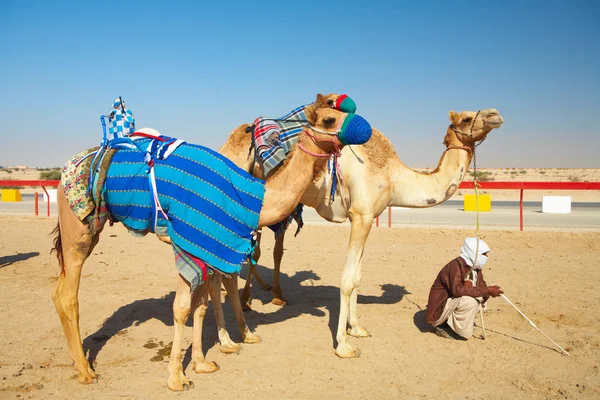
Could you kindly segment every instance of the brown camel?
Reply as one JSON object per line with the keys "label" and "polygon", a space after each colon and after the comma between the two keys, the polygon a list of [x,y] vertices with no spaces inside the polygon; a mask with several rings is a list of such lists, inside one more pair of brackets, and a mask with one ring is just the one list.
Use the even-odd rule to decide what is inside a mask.
{"label": "brown camel", "polygon": [[[294,210],[306,189],[324,169],[329,155],[336,151],[339,142],[332,131],[337,122],[344,119],[347,114],[328,108],[319,108],[315,106],[307,110],[308,125],[298,137],[304,147],[303,151],[297,149],[292,152],[284,164],[266,182],[264,200],[258,219],[259,227],[270,225],[280,221]],[[97,381],[97,375],[92,369],[83,351],[79,325],[79,316],[78,293],[82,267],[97,243],[104,224],[92,232],[88,223],[80,221],[72,211],[61,186],[58,191],[59,222],[56,230],[55,247],[61,271],[52,297],[63,327],[70,356],[74,363],[78,381],[85,384]],[[208,296],[211,287],[220,287],[212,284],[210,274],[204,283],[191,293],[189,283],[180,276],[173,307],[175,332],[169,365],[168,387],[172,390],[178,391],[193,387],[183,371],[181,349],[183,328],[191,311],[193,315],[193,333],[192,356],[193,368],[197,373],[217,371],[218,367],[215,363],[206,361],[201,348],[202,322],[207,308]],[[221,327],[224,323],[219,301],[215,311],[217,321]],[[255,342],[257,338],[246,327],[244,340]],[[171,239],[167,236],[158,236],[161,241],[169,243]],[[215,281],[220,282],[220,274],[214,273]],[[241,315],[238,299],[238,308]]]}
{"label": "brown camel", "polygon": [[[316,209],[320,216],[329,221],[340,223],[349,218],[351,222],[351,234],[340,287],[340,311],[336,338],[338,343],[336,353],[340,358],[360,357],[360,351],[347,343],[347,334],[357,337],[370,337],[367,330],[359,325],[357,313],[358,288],[361,278],[361,269],[364,247],[374,219],[389,206],[419,208],[432,207],[445,201],[453,195],[464,178],[472,159],[476,143],[483,141],[491,130],[503,125],[503,119],[495,108],[479,111],[449,112],[450,123],[443,142],[446,147],[435,170],[430,173],[420,173],[409,168],[401,162],[389,140],[374,128],[371,140],[363,145],[344,148],[339,161],[341,176],[334,202],[330,197],[331,179],[324,174],[311,184],[302,197],[301,203]],[[219,150],[243,169],[250,171],[253,155],[249,154],[250,138],[237,130]],[[276,238],[273,257],[275,264],[273,287],[273,303],[280,305],[285,303],[279,283],[279,272],[283,252],[284,234]],[[255,269],[251,266],[241,298],[243,307],[248,308],[250,282],[253,273],[265,291],[271,288],[262,281]],[[252,173],[256,176],[261,176],[258,165]],[[255,260],[260,256],[260,247],[255,249]]]}

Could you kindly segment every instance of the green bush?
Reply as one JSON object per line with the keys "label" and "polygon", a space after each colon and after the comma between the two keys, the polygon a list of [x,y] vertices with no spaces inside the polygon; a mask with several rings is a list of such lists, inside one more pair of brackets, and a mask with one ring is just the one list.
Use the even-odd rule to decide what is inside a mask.
{"label": "green bush", "polygon": [[41,172],[40,177],[40,179],[45,180],[60,180],[61,178],[61,171],[59,170],[50,170],[52,171],[47,171]]}
{"label": "green bush", "polygon": [[[492,172],[486,171],[478,171],[477,173],[477,177],[478,181],[484,182],[485,181],[494,181],[495,179]],[[473,177],[475,176],[474,172],[469,172],[469,175]]]}

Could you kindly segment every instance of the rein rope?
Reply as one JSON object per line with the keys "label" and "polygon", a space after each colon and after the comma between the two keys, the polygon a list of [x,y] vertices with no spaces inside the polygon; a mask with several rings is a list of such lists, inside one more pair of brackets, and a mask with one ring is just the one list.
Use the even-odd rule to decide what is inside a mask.
{"label": "rein rope", "polygon": [[[478,190],[479,186],[479,182],[477,178],[476,149],[487,137],[470,147],[466,146],[450,146],[447,150],[451,148],[464,149],[473,155],[473,183],[475,194],[476,216],[476,236],[477,240],[475,257],[472,265],[476,265],[479,252],[479,245],[481,237],[480,228],[479,201],[479,195]],[[452,124],[451,127],[454,132],[463,136],[473,139],[473,127],[481,111],[480,109],[473,119],[470,126],[469,133],[462,132]],[[479,313],[480,311],[480,316],[482,332],[482,337],[485,341],[486,335],[483,313],[483,309],[480,305]],[[473,281],[476,273],[474,268],[471,272]]]}

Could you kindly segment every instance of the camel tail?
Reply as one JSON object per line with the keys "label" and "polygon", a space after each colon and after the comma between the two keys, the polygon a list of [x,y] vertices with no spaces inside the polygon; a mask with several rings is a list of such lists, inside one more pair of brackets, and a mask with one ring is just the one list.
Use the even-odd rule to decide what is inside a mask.
{"label": "camel tail", "polygon": [[56,253],[59,264],[61,270],[60,274],[64,274],[64,262],[63,255],[62,242],[59,221],[54,229],[51,233],[55,235],[53,243],[54,243],[54,247],[51,249],[51,253],[56,251]]}

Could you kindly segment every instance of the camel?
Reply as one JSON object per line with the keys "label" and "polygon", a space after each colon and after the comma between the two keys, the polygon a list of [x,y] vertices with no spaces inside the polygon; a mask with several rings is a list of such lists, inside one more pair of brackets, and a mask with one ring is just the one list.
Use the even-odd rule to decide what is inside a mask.
{"label": "camel", "polygon": [[[333,130],[343,122],[347,114],[328,108],[320,108],[316,105],[306,111],[308,124],[299,135],[299,144],[283,164],[266,180],[264,199],[258,217],[258,227],[266,226],[279,222],[293,211],[304,192],[314,179],[324,171],[328,157],[343,147]],[[85,356],[80,333],[78,295],[80,279],[83,265],[97,243],[106,221],[102,221],[97,228],[92,230],[88,222],[79,220],[70,207],[62,186],[60,185],[57,198],[59,211],[58,223],[55,233],[54,246],[60,266],[60,273],[52,297],[63,328],[70,356],[77,372],[77,380],[83,384],[97,382],[97,376]],[[219,368],[215,363],[206,361],[201,349],[202,322],[207,308],[208,294],[215,286],[210,276],[191,294],[189,282],[179,276],[173,307],[175,332],[168,369],[169,375],[167,382],[168,388],[177,392],[194,387],[183,371],[181,350],[184,326],[191,311],[193,318],[192,362],[194,371],[198,373],[214,372]],[[221,327],[224,323],[219,301],[215,308],[216,321]],[[256,342],[258,337],[245,329],[243,341]],[[171,243],[171,237],[156,235],[164,243]],[[220,275],[216,271],[213,276],[215,282],[220,282]]]}
{"label": "camel", "polygon": [[[435,170],[429,173],[423,173],[412,170],[401,162],[389,140],[379,130],[373,129],[371,140],[363,145],[343,148],[339,162],[341,174],[337,194],[332,202],[330,195],[331,181],[325,174],[308,187],[300,202],[315,209],[321,217],[331,222],[342,223],[349,217],[351,224],[351,233],[340,286],[340,311],[336,336],[337,344],[335,354],[342,358],[360,357],[360,350],[348,344],[347,334],[358,338],[371,336],[367,330],[359,324],[357,310],[358,288],[360,284],[363,252],[374,218],[378,216],[389,206],[416,208],[432,207],[444,202],[454,194],[469,168],[477,143],[481,143],[493,129],[500,127],[505,121],[495,108],[477,111],[449,112],[450,123],[443,142],[446,147]],[[272,290],[274,304],[283,305],[286,301],[282,295],[279,278],[285,234],[276,237],[274,249],[274,276],[272,288],[265,284],[251,265],[241,299],[244,309],[249,309],[250,284],[253,273],[264,290]],[[219,150],[239,166],[260,177],[260,166],[253,166],[252,155],[248,153],[250,138],[240,132],[234,132]],[[260,246],[255,249],[255,261],[260,257]]]}

